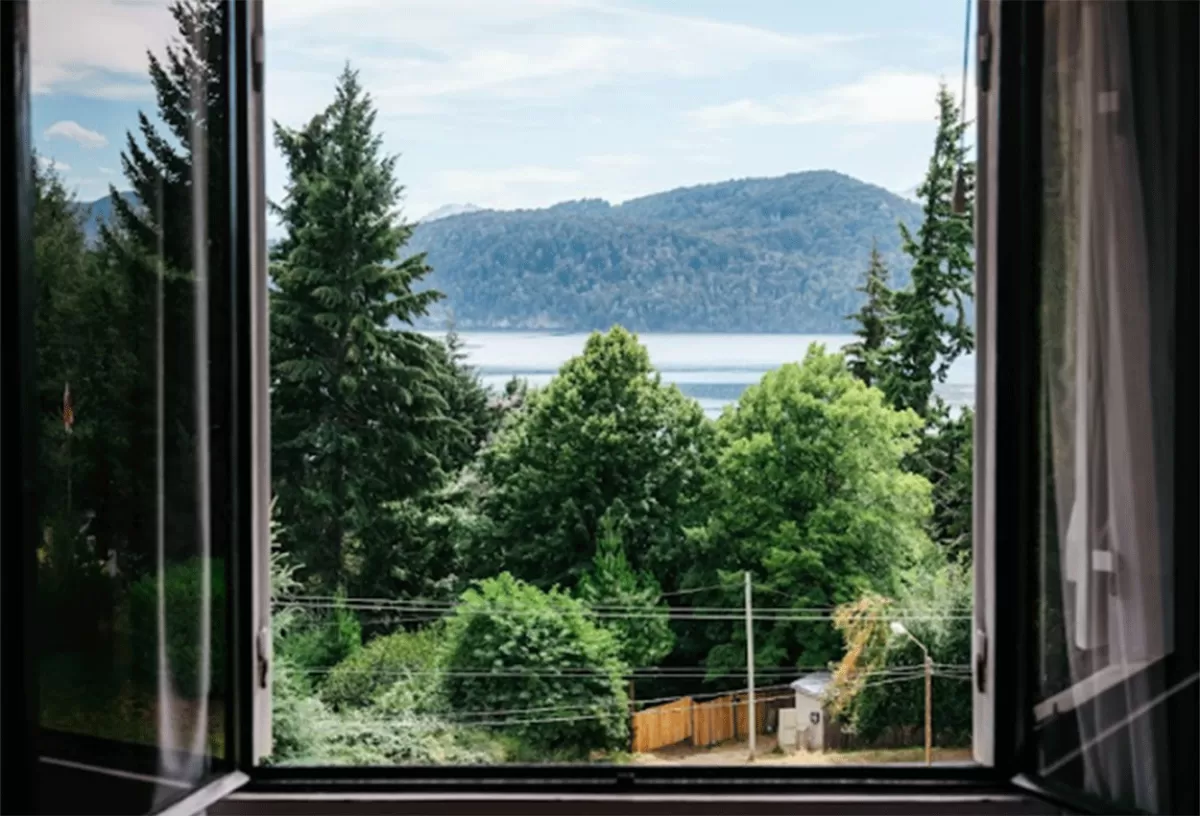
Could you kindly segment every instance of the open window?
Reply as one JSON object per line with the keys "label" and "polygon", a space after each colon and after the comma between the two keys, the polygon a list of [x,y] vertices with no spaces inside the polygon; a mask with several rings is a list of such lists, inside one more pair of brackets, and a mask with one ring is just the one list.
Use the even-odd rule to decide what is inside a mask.
{"label": "open window", "polygon": [[5,469],[26,486],[18,504],[6,504],[5,625],[6,666],[28,666],[23,695],[28,775],[10,778],[6,749],[4,793],[18,812],[195,813],[243,784],[253,757],[252,552],[254,497],[251,480],[253,427],[251,310],[263,302],[250,277],[256,219],[252,218],[254,146],[262,140],[252,133],[251,3],[5,3],[4,7],[5,281],[5,352],[21,355],[20,380],[5,378],[6,436]]}
{"label": "open window", "polygon": [[[952,129],[935,205],[974,230],[976,360],[960,359],[959,395],[974,396],[971,520],[948,535],[971,544],[973,591],[937,610],[863,605],[863,651],[906,650],[912,659],[871,668],[861,685],[903,708],[904,764],[802,764],[760,749],[788,737],[805,750],[860,737],[829,714],[825,668],[855,680],[841,652],[815,666],[787,644],[820,629],[805,653],[844,647],[824,629],[852,597],[820,592],[794,509],[856,475],[841,471],[802,494],[777,476],[847,449],[845,412],[821,412],[803,397],[864,390],[842,379],[822,393],[825,359],[762,379],[740,422],[722,419],[723,451],[702,450],[722,409],[784,357],[727,379],[747,341],[722,334],[699,366],[688,334],[661,381],[650,372],[672,341],[608,332],[568,364],[546,350],[564,334],[471,336],[471,330],[519,319],[542,328],[557,297],[583,312],[601,300],[650,325],[680,329],[690,279],[711,278],[705,257],[753,280],[795,247],[920,212],[902,197],[828,173],[801,181],[852,214],[835,225],[767,205],[752,182],[736,182],[730,199],[762,203],[759,221],[732,229],[714,184],[635,200],[621,213],[593,199],[507,213],[431,207],[423,233],[374,218],[337,220],[367,189],[394,204],[394,182],[357,163],[374,136],[357,75],[346,69],[326,116],[290,105],[286,93],[307,92],[335,34],[367,48],[369,20],[305,5],[274,4],[291,67],[267,99],[263,2],[0,2],[3,394],[2,704],[4,809],[19,812],[175,813],[373,807],[372,795],[430,804],[467,793],[479,810],[520,803],[528,810],[647,792],[680,802],[736,794],[757,808],[777,794],[834,809],[847,792],[887,791],[896,807],[1050,809],[1012,791],[1012,779],[1067,808],[1193,811],[1197,685],[1195,461],[1195,389],[1179,383],[1195,372],[1197,9],[1184,3],[980,1],[968,17],[962,107],[974,110],[975,182],[967,171],[962,131]],[[378,239],[390,258],[338,268],[361,279],[355,297],[430,260],[466,306],[454,314],[469,345],[443,340],[445,324],[370,336],[386,346],[389,380],[344,371],[311,393],[364,391],[382,398],[340,403],[363,433],[352,439],[297,423],[306,351],[330,339],[296,329],[342,325],[321,311],[340,296],[305,277],[335,263],[350,224]],[[798,41],[656,13],[596,5],[580,12],[606,34],[514,66],[485,48],[472,76],[446,75],[447,61],[417,47],[401,63],[433,72],[401,86],[409,126],[467,85],[518,108],[540,98],[504,85],[524,65],[540,94],[595,87],[571,55],[647,80],[631,62],[659,47],[685,81],[700,70],[675,35],[683,31],[733,65],[750,50],[780,62],[833,43]],[[421,482],[371,446],[409,450],[450,402],[402,378],[436,352],[463,411],[477,409],[482,441],[509,433],[487,465],[464,465],[459,435],[433,436],[427,462],[459,461],[457,475],[325,521],[323,479],[353,451],[369,475]],[[699,107],[687,121],[711,137],[730,118],[767,128],[858,116],[863,83],[841,94]],[[902,512],[877,523],[852,511],[882,504],[877,467],[822,509],[824,542],[855,524],[880,540],[916,532]],[[723,293],[755,329],[774,328],[809,305],[764,284]],[[621,293],[619,251],[588,244],[598,234],[634,236],[670,272]],[[692,465],[748,498],[660,524],[676,494],[694,487]],[[622,426],[657,411],[672,422],[636,437],[671,467],[590,475],[595,456],[639,459]],[[572,182],[583,174],[527,164],[512,172],[442,174],[451,189],[474,177],[489,191]],[[668,624],[687,658],[619,658],[614,627],[642,635]],[[922,762],[945,719],[927,719],[949,688],[963,704],[957,761]],[[526,3],[516,18],[496,4],[480,18],[541,47],[552,6]],[[596,150],[585,156],[594,172],[638,182],[657,168],[643,157]],[[460,37],[441,4],[419,4],[414,30]],[[922,623],[943,623],[962,659],[930,658]],[[400,406],[433,421],[379,434],[380,416]],[[375,304],[433,303],[411,277]],[[772,557],[708,564],[714,552],[751,552],[754,539],[770,540]],[[636,389],[593,388],[599,374],[629,363]],[[280,119],[277,190],[270,187],[267,117]],[[441,546],[450,529],[483,555],[463,578],[460,544]],[[497,384],[492,403],[474,401],[472,365]],[[897,484],[913,469],[888,439],[873,451],[893,458]],[[635,485],[617,500],[588,504],[607,480]],[[780,417],[818,417],[805,435],[768,425]],[[561,735],[573,728],[604,743],[595,757]],[[723,741],[738,746],[722,763],[690,762]],[[466,137],[453,127],[424,134],[426,147]],[[600,283],[579,297],[577,270],[594,270]],[[540,425],[518,423],[526,402],[541,404]],[[768,248],[758,255],[730,246],[751,234]],[[283,325],[269,332],[268,296],[276,295]],[[398,235],[420,251],[393,265]],[[883,424],[909,422],[867,398]],[[272,522],[273,498],[287,511],[281,537]],[[973,225],[960,207],[976,183]],[[928,473],[963,464],[959,448]],[[504,381],[523,373],[541,396]],[[578,137],[601,123],[563,121]],[[485,683],[513,687],[503,705]],[[657,24],[641,41],[625,25]],[[885,93],[883,118],[904,118]],[[449,658],[438,647],[476,638]],[[312,399],[309,414],[338,413]]]}

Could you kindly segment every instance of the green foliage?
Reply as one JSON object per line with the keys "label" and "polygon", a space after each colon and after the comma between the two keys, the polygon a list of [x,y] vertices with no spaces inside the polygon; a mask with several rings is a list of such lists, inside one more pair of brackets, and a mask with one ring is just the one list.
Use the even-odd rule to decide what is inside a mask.
{"label": "green foliage", "polygon": [[[927,173],[917,192],[923,203],[923,219],[915,236],[905,224],[900,224],[904,252],[912,259],[911,284],[894,293],[894,349],[890,354],[887,374],[882,385],[890,400],[897,408],[910,408],[924,417],[929,410],[935,382],[943,382],[954,359],[974,348],[974,336],[967,317],[967,304],[973,294],[973,226],[974,170],[962,141],[964,127],[957,104],[943,83],[938,92],[939,125]],[[954,212],[953,199],[955,176],[962,169],[966,209],[960,214]]]}
{"label": "green foliage", "polygon": [[628,700],[622,679],[626,666],[619,658],[619,646],[612,634],[595,624],[585,604],[554,588],[547,593],[504,572],[465,592],[449,623],[450,648],[445,683],[447,698],[454,711],[489,713],[476,718],[494,724],[488,726],[534,750],[561,752],[580,757],[594,751],[622,748],[628,736]]}
{"label": "green foliage", "polygon": [[[467,582],[466,554],[471,552],[473,543],[484,539],[491,529],[490,521],[479,512],[480,485],[473,467],[459,472],[453,482],[417,497],[385,505],[376,517],[373,534],[349,548],[347,563],[347,585],[351,596],[399,600],[452,601]],[[374,637],[394,629],[384,617],[363,616],[364,633]]]}
{"label": "green foliage", "polygon": [[917,450],[911,457],[910,469],[925,476],[932,485],[933,510],[930,529],[932,538],[945,548],[951,558],[971,558],[973,518],[973,448],[974,414],[969,408],[955,414],[939,400],[935,400],[927,421],[926,431]]}
{"label": "green foliage", "polygon": [[275,643],[275,650],[301,670],[331,669],[361,649],[362,637],[361,626],[357,618],[339,597],[334,606],[301,615],[294,621],[287,634]]}
{"label": "green foliage", "polygon": [[[87,295],[92,324],[77,342],[87,343],[81,362],[93,375],[71,381],[78,415],[96,419],[96,440],[79,454],[93,461],[76,491],[77,505],[94,511],[97,546],[121,553],[121,568],[130,576],[154,569],[156,544],[165,542],[167,559],[177,563],[199,554],[196,490],[197,360],[206,359],[211,350],[197,348],[195,266],[219,272],[232,268],[227,240],[218,225],[228,221],[229,174],[221,171],[228,155],[223,61],[226,53],[225,4],[217,0],[177,0],[168,6],[177,31],[163,52],[147,54],[149,78],[156,104],[153,115],[140,111],[119,158],[125,182],[134,195],[110,189],[111,218],[101,226],[95,261],[100,285]],[[200,243],[195,245],[196,224],[209,225]],[[168,475],[161,486],[154,481],[159,468]],[[160,512],[164,531],[156,535]]]}
{"label": "green foliage", "polygon": [[916,227],[922,217],[917,204],[835,172],[818,171],[765,179],[746,179],[673,190],[611,206],[602,201],[572,202],[540,210],[508,212],[485,211],[441,219],[419,226],[412,246],[427,253],[434,270],[429,283],[445,293],[460,328],[601,330],[615,324],[645,331],[735,331],[844,332],[844,316],[858,308],[863,298],[856,290],[862,248],[879,235],[882,258],[906,280],[907,267],[895,228],[897,220]]}
{"label": "green foliage", "polygon": [[[210,694],[220,696],[225,690],[225,575],[223,561],[193,559],[187,562],[167,567],[163,574],[162,587],[165,616],[165,648],[170,678],[177,694],[189,698],[196,698],[204,688],[200,625],[202,619],[205,572],[209,570],[208,581],[211,655],[207,686]],[[158,612],[159,590],[157,575],[152,573],[136,580],[129,588],[129,622],[135,675],[142,684],[153,687],[158,678],[159,616]]]}
{"label": "green foliage", "polygon": [[712,427],[697,403],[684,397],[675,386],[663,385],[636,336],[617,326],[605,334],[595,333],[588,339],[583,354],[566,362],[548,386],[530,395],[481,456],[480,474],[486,488],[481,497],[481,512],[488,518],[490,529],[469,552],[471,574],[480,577],[507,570],[542,587],[574,585],[591,564],[597,545],[601,517],[619,500],[623,507],[622,536],[635,568],[651,570],[664,584],[677,579],[679,565],[686,562],[683,528],[693,513],[700,484],[711,457]]}
{"label": "green foliage", "polygon": [[[968,666],[970,659],[970,619],[972,592],[970,567],[933,552],[910,574],[893,607],[901,610],[918,610],[930,620],[910,620],[904,624],[915,639],[927,647],[934,665],[932,717],[936,745],[961,745],[969,742],[972,728],[973,702]],[[886,604],[873,610],[877,614],[841,619],[838,626],[849,644],[856,641],[866,646],[846,653],[860,672],[899,669],[912,674],[908,679],[874,684],[869,675],[844,700],[850,722],[858,734],[870,741],[890,728],[922,730],[925,706],[923,675],[918,668],[925,658],[919,646],[907,637],[891,635],[886,611],[894,605]]]}
{"label": "green foliage", "polygon": [[889,286],[889,273],[878,251],[877,243],[873,239],[870,259],[864,283],[858,290],[864,294],[865,300],[862,307],[850,318],[856,321],[857,327],[854,332],[859,339],[847,345],[843,350],[849,370],[868,386],[878,385],[886,365],[893,316],[892,307],[893,294]]}
{"label": "green foliage", "polygon": [[[670,627],[667,607],[662,605],[659,585],[651,574],[634,570],[627,559],[619,527],[623,509],[618,502],[601,520],[599,539],[591,570],[583,575],[579,583],[577,596],[598,612],[609,607],[609,614],[597,622],[614,634],[619,644],[622,660],[633,668],[654,666],[672,650],[674,637]],[[629,616],[617,616],[626,612]]]}
{"label": "green foliage", "polygon": [[[789,364],[765,375],[718,422],[720,453],[708,487],[710,514],[705,524],[691,532],[697,573],[688,581],[693,585],[730,584],[724,606],[741,603],[741,570],[749,570],[773,607],[822,608],[851,601],[868,591],[889,592],[895,588],[895,576],[928,542],[923,529],[930,511],[928,481],[901,468],[902,460],[916,447],[920,419],[910,412],[890,409],[877,389],[866,387],[847,370],[842,357],[813,344],[801,365]],[[760,622],[756,629],[756,659],[759,666],[821,665],[842,655],[840,638],[825,621]],[[742,624],[721,622],[708,625],[704,640],[711,645],[707,657],[710,671],[731,671],[745,666],[745,642]]]}
{"label": "green foliage", "polygon": [[456,332],[450,330],[442,343],[435,345],[438,352],[443,355],[439,368],[447,373],[442,391],[447,403],[447,414],[462,426],[465,433],[451,435],[445,440],[446,448],[439,453],[439,459],[447,471],[456,471],[472,462],[478,452],[498,428],[503,415],[501,404],[495,403],[489,389],[482,385],[477,372],[467,363],[463,342]]}
{"label": "green foliage", "polygon": [[271,732],[272,742],[271,759],[275,762],[288,762],[298,760],[315,752],[319,754],[328,714],[320,699],[313,694],[309,680],[293,662],[277,653],[272,672],[271,702],[272,706]]}
{"label": "green foliage", "polygon": [[426,711],[438,709],[437,697],[440,671],[445,661],[445,632],[442,626],[434,625],[410,632],[402,631],[376,638],[341,662],[331,671],[319,688],[321,699],[334,710],[369,707],[383,691],[402,683],[411,691],[413,709]]}
{"label": "green foliage", "polygon": [[413,697],[415,686],[410,683],[400,682],[384,687],[366,707],[339,712],[330,710],[319,698],[314,696],[292,664],[286,660],[277,664],[272,696],[272,725],[273,747],[271,761],[276,764],[375,766],[409,764],[487,764],[506,760],[506,748],[490,735],[423,711],[421,701]]}
{"label": "green foliage", "polygon": [[395,179],[395,158],[382,156],[373,103],[348,67],[339,78],[334,103],[298,131],[276,126],[276,141],[290,170],[283,203],[275,208],[287,233],[273,254],[272,339],[273,474],[280,515],[286,522],[285,545],[305,563],[311,585],[327,593],[344,584],[347,547],[353,543],[369,547],[383,503],[410,498],[443,481],[445,454],[461,461],[468,433],[461,422],[447,416],[446,391],[453,376],[445,367],[447,353],[431,338],[398,328],[423,314],[439,294],[413,288],[429,270],[421,254],[395,261],[413,231],[395,215],[402,189]]}

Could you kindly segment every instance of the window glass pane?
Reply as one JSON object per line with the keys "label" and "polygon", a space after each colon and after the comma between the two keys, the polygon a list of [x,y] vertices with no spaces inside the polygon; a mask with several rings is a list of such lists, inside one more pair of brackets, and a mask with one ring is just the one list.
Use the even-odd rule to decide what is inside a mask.
{"label": "window glass pane", "polygon": [[67,767],[104,766],[132,772],[149,784],[112,807],[158,809],[216,771],[225,748],[227,456],[218,455],[227,440],[228,329],[227,168],[222,66],[226,7],[221,2],[64,2],[31,2],[32,119],[34,132],[37,394],[40,416],[37,491],[42,534],[38,549],[39,684],[47,803],[86,792],[94,781],[73,792],[53,783]]}
{"label": "window glass pane", "polygon": [[1040,543],[1039,682],[1036,715],[1040,773],[1120,805],[1155,812],[1170,811],[1165,701],[1178,692],[1163,660],[1174,651],[1174,391],[1175,285],[1179,125],[1172,66],[1179,57],[1168,16],[1131,10],[1139,4],[1046,4],[1043,153],[1044,166],[1043,269],[1043,535]]}
{"label": "window glass pane", "polygon": [[277,124],[266,180],[271,199],[272,463],[275,523],[275,762],[361,764],[585,761],[713,764],[920,761],[946,761],[970,760],[971,503],[974,148],[963,55],[967,4],[789,3],[614,4],[376,2],[355,6],[280,3],[267,5],[267,116]]}

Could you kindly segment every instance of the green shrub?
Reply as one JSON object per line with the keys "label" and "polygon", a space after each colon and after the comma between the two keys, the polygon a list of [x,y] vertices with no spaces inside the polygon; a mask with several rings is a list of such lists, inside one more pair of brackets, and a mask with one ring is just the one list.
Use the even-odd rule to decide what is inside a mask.
{"label": "green shrub", "polygon": [[331,669],[356,652],[361,648],[361,627],[355,615],[343,603],[339,602],[329,610],[299,610],[290,617],[288,625],[276,644],[276,651],[294,664],[298,671]]}
{"label": "green shrub", "polygon": [[412,632],[402,631],[376,638],[338,664],[326,678],[320,689],[321,700],[336,710],[368,707],[382,692],[400,681],[411,686],[415,692],[414,706],[426,712],[437,708],[436,695],[440,685],[439,671],[444,664],[444,627],[439,625]]}
{"label": "green shrub", "polygon": [[[211,663],[209,669],[209,694],[220,696],[225,690],[225,587],[223,561],[216,559],[196,559],[167,567],[164,574],[166,649],[171,680],[177,695],[194,699],[201,691],[200,619],[203,568],[210,565],[210,622]],[[129,588],[129,624],[134,676],[143,686],[154,686],[157,681],[158,657],[158,586],[155,574],[138,578]]]}
{"label": "green shrub", "polygon": [[448,701],[465,724],[478,723],[536,750],[581,758],[596,750],[612,750],[625,745],[628,733],[628,700],[622,678],[627,667],[619,658],[619,645],[613,635],[594,623],[585,604],[556,589],[545,592],[503,573],[464,593],[449,623],[449,641],[445,685]]}
{"label": "green shrub", "polygon": [[328,713],[322,703],[312,692],[305,678],[288,659],[280,658],[275,661],[271,696],[272,710],[271,732],[273,744],[271,757],[273,762],[291,762],[302,761],[318,751],[322,742],[323,729],[327,727]]}
{"label": "green shrub", "polygon": [[500,762],[508,758],[503,743],[482,730],[461,727],[436,715],[418,713],[420,691],[410,683],[400,682],[382,690],[368,707],[337,712],[331,710],[310,690],[303,677],[288,660],[277,661],[272,695],[273,721],[272,725],[273,751],[270,760],[273,764],[349,765],[444,764],[480,764]]}

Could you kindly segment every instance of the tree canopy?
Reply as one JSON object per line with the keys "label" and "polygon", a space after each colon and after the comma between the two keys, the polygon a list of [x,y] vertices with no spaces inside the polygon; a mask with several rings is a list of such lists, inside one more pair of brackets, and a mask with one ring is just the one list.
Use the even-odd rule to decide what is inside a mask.
{"label": "tree canopy", "polygon": [[506,570],[541,587],[574,587],[582,574],[590,568],[600,535],[601,519],[620,501],[622,537],[634,568],[647,569],[666,586],[678,580],[678,566],[684,562],[684,527],[693,517],[698,488],[712,454],[712,428],[699,405],[659,379],[636,336],[617,326],[605,334],[592,334],[582,354],[566,362],[548,386],[529,395],[522,409],[506,424],[480,458],[480,475],[486,487],[480,509],[490,521],[490,531],[472,547],[473,573],[487,575]]}
{"label": "tree canopy", "polygon": [[[765,375],[760,383],[749,388],[718,422],[718,456],[708,487],[708,518],[691,536],[693,558],[702,573],[693,584],[723,583],[739,589],[740,570],[750,571],[756,584],[769,593],[769,606],[820,610],[854,600],[867,591],[891,591],[897,572],[927,543],[924,527],[930,511],[928,481],[901,468],[903,460],[916,446],[920,420],[912,412],[892,410],[878,390],[866,387],[849,373],[841,355],[828,353],[815,343],[801,364],[788,364]],[[756,633],[756,656],[763,667],[820,666],[840,656],[841,640],[825,620],[788,620],[760,624]],[[710,672],[745,665],[745,635],[739,623],[713,626],[707,658]],[[726,602],[737,602],[736,589]]]}
{"label": "tree canopy", "polygon": [[[620,660],[617,638],[594,622],[585,604],[554,588],[547,593],[504,572],[465,591],[449,622],[448,640],[452,645],[444,681],[448,699],[456,710],[473,713],[473,718],[536,749],[578,757],[596,749],[614,749],[624,746],[628,733],[628,702],[623,675],[628,667]],[[537,709],[538,717],[530,716],[529,709]]]}
{"label": "tree canopy", "polygon": [[276,288],[272,301],[273,476],[290,546],[307,568],[311,578],[327,590],[344,583],[347,547],[392,546],[371,537],[384,503],[412,497],[445,478],[440,455],[467,443],[468,430],[448,412],[447,392],[454,379],[443,354],[429,338],[404,328],[440,296],[414,287],[429,270],[421,254],[394,261],[412,232],[394,213],[402,191],[395,178],[395,158],[382,155],[374,105],[349,67],[339,77],[334,102],[298,131],[276,125],[276,141],[289,168],[284,200],[275,209],[287,233],[275,250],[271,269]]}

